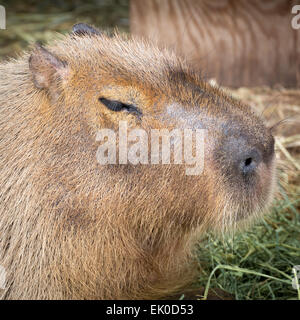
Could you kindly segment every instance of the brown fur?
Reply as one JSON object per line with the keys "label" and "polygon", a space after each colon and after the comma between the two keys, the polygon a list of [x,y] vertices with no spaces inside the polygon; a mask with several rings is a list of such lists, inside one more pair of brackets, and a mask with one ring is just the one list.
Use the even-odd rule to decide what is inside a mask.
{"label": "brown fur", "polygon": [[[212,155],[212,150],[218,150],[225,136],[223,127],[242,129],[249,142],[258,144],[267,151],[272,140],[271,135],[262,122],[249,108],[229,97],[219,89],[209,86],[181,60],[168,51],[160,51],[150,44],[139,41],[122,39],[119,35],[109,38],[104,35],[72,35],[64,36],[45,50],[39,46],[15,60],[0,64],[0,191],[0,262],[7,270],[6,290],[0,290],[3,299],[134,299],[160,298],[176,292],[194,280],[196,269],[192,262],[194,243],[208,229],[220,230],[232,227],[240,217],[256,216],[264,210],[271,200],[274,177],[273,160],[262,164],[255,179],[255,185],[247,188],[224,173],[223,166]],[[186,176],[181,165],[114,165],[100,166],[95,159],[97,150],[96,133],[99,128],[117,128],[118,120],[129,120],[130,127],[159,128],[188,127],[189,117],[183,116],[190,112],[205,125],[208,131],[204,174],[197,176]],[[136,105],[144,112],[141,120],[131,114],[110,111],[97,100],[100,96]],[[166,106],[171,103],[180,106],[183,115],[166,117]]]}

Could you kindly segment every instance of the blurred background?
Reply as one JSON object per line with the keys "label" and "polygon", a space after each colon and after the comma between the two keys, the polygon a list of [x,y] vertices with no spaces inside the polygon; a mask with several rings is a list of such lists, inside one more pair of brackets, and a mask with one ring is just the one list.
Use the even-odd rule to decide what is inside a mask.
{"label": "blurred background", "polygon": [[78,22],[83,22],[92,24],[110,31],[117,26],[120,31],[129,32],[129,0],[77,0],[73,1],[65,0],[56,0],[52,1],[48,0],[41,1],[33,0],[26,1],[18,0],[5,0],[0,2],[6,9],[6,30],[1,30],[0,39],[0,59],[9,56],[15,56],[30,43],[34,41],[49,41],[54,38],[57,32],[64,33],[69,32],[74,24]]}
{"label": "blurred background", "polygon": [[[209,233],[199,245],[198,252],[201,271],[197,285],[205,287],[217,297],[224,298],[224,291],[231,299],[300,299],[300,291],[292,288],[293,266],[300,264],[300,98],[297,76],[299,67],[297,62],[300,55],[294,49],[289,67],[291,77],[286,76],[284,67],[287,54],[281,53],[283,61],[278,78],[272,73],[268,74],[268,81],[256,81],[255,70],[262,69],[258,66],[263,60],[268,62],[269,58],[262,54],[257,54],[253,65],[244,64],[235,68],[225,59],[223,65],[227,71],[224,79],[224,72],[207,68],[209,58],[214,57],[216,64],[224,58],[226,50],[230,54],[230,39],[228,35],[218,36],[221,28],[207,29],[202,25],[199,32],[189,32],[188,24],[191,19],[197,22],[197,15],[192,18],[184,13],[187,9],[183,2],[176,0],[177,6],[172,7],[169,0],[158,1],[154,0],[111,0],[51,0],[38,1],[34,0],[1,0],[0,4],[6,8],[6,30],[0,30],[0,61],[17,56],[32,43],[36,41],[48,42],[55,38],[57,33],[67,33],[75,23],[82,22],[89,23],[110,32],[116,28],[121,32],[134,34],[147,37],[153,35],[161,44],[167,35],[162,32],[168,29],[177,31],[170,37],[173,50],[190,46],[182,44],[190,37],[197,37],[201,30],[205,33],[211,33],[216,47],[202,54],[199,46],[200,57],[203,67],[202,72],[211,83],[222,86],[225,91],[247,103],[263,116],[269,126],[275,126],[274,133],[276,137],[276,149],[278,164],[278,191],[271,212],[261,221],[242,234],[236,233],[220,239]],[[279,36],[284,27],[287,33],[281,35],[279,39],[292,39],[292,44],[299,43],[300,35],[296,31],[289,32],[290,22],[278,25],[278,19],[282,19],[282,4],[290,6],[298,1],[279,0],[280,7],[277,15],[272,8],[272,22],[276,27]],[[268,21],[263,10],[257,13],[256,6],[259,0],[243,2],[253,4],[252,9],[243,8],[245,15],[241,29],[245,33],[253,27],[252,22],[261,14],[258,24]],[[209,20],[215,26],[219,25],[223,14],[229,13],[226,17],[227,25],[234,25],[234,19],[227,7],[214,0],[214,7]],[[289,48],[290,44],[275,42],[271,32],[266,32],[265,39],[257,38],[256,42],[250,38],[251,52],[258,52],[257,48],[270,39],[270,43],[276,47]],[[195,63],[195,69],[199,69],[199,63],[192,56],[194,52],[188,50],[183,52],[191,63]],[[237,81],[239,74],[249,66],[251,77],[241,78]],[[178,30],[171,26],[185,17],[189,18],[182,22]],[[196,11],[192,8],[194,0],[188,0],[191,12]],[[250,10],[254,10],[253,20],[249,14]],[[247,20],[248,30],[243,24]],[[207,282],[210,274],[211,281]],[[230,3],[222,1],[224,5]],[[275,1],[269,0],[268,4]],[[219,54],[211,55],[210,52]],[[271,72],[274,68],[267,69]]]}

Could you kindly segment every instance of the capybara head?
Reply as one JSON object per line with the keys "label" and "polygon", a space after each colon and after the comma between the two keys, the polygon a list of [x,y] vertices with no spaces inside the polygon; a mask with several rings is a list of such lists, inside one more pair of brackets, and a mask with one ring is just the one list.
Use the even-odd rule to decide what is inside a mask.
{"label": "capybara head", "polygon": [[[9,291],[5,297],[54,298],[135,298],[156,297],[179,287],[195,238],[208,229],[232,228],[237,222],[256,216],[265,210],[272,198],[274,179],[274,139],[260,118],[247,106],[230,97],[218,88],[210,85],[180,58],[168,51],[160,51],[154,45],[133,39],[124,39],[119,34],[109,37],[90,26],[79,24],[73,27],[73,32],[45,48],[38,45],[20,59],[1,65],[1,73],[8,76],[0,81],[0,101],[4,107],[2,113],[2,129],[10,136],[1,142],[1,151],[5,154],[1,171],[5,181],[1,184],[3,215],[10,213],[11,217],[0,219],[0,231],[6,229],[1,245],[6,250],[1,262],[11,274]],[[170,154],[161,148],[152,153],[155,133],[160,141],[170,141]],[[185,137],[190,130],[199,132],[200,149],[188,143]],[[13,262],[13,252],[23,249],[19,262]],[[184,163],[189,152],[194,162]],[[40,266],[34,274],[33,261]],[[22,237],[25,244],[21,245],[17,237]],[[110,160],[104,163],[103,156]],[[112,138],[103,136],[111,133]]]}

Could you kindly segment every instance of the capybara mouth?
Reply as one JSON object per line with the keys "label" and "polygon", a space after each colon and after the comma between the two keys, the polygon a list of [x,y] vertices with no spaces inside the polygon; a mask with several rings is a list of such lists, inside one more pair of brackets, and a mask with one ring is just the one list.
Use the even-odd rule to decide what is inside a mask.
{"label": "capybara mouth", "polygon": [[267,155],[263,156],[254,151],[247,153],[241,159],[237,151],[234,156],[239,160],[234,163],[234,169],[227,167],[224,176],[224,194],[225,204],[221,213],[220,223],[222,230],[229,230],[234,227],[237,227],[245,222],[254,221],[264,213],[272,202],[276,184],[275,167],[275,157],[273,140],[271,138],[271,145],[270,149],[266,151]]}

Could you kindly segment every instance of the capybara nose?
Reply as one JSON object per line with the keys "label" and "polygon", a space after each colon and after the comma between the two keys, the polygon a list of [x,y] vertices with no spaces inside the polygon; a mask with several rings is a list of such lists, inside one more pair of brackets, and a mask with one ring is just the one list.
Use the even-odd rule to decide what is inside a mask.
{"label": "capybara nose", "polygon": [[240,155],[237,162],[239,171],[244,175],[248,175],[254,172],[257,168],[262,159],[260,152],[255,149],[251,149],[251,150],[244,152],[243,150]]}
{"label": "capybara nose", "polygon": [[267,163],[273,156],[274,152],[274,145],[273,141],[270,141],[267,148],[261,144],[256,142],[251,139],[244,138],[231,136],[221,143],[221,147],[217,152],[217,158],[223,169],[223,171],[230,175],[231,177],[238,175],[249,176],[255,173],[260,163],[263,162]]}
{"label": "capybara nose", "polygon": [[269,166],[270,162],[274,157],[274,138],[270,135],[266,135],[262,141],[259,141],[253,137],[231,137],[224,143],[224,147],[223,151],[229,159],[229,163],[232,173],[232,169],[236,169],[238,172],[244,176],[249,176],[257,171],[258,167],[262,162],[268,166]]}

